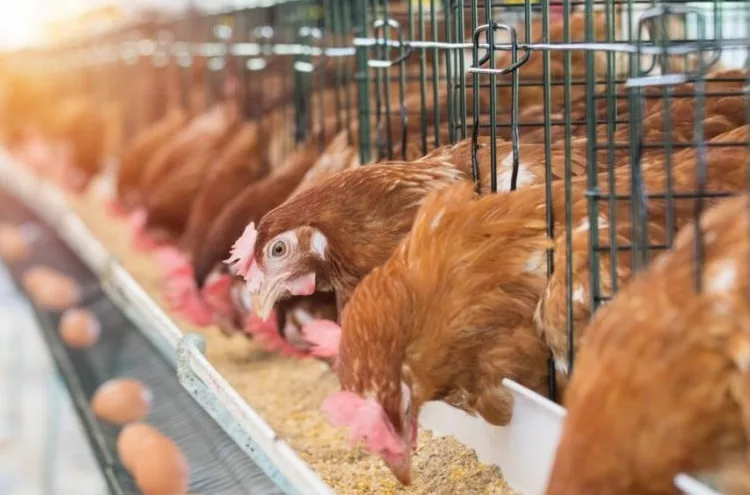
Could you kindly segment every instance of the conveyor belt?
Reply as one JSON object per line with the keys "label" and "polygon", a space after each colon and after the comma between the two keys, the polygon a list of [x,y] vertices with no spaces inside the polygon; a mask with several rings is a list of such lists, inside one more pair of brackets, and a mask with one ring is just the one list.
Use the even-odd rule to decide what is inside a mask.
{"label": "conveyor belt", "polygon": [[33,265],[45,264],[75,279],[84,290],[84,306],[94,312],[100,320],[103,328],[100,341],[90,349],[82,351],[71,350],[62,344],[57,331],[60,314],[33,308],[53,357],[71,396],[97,459],[114,494],[139,493],[133,481],[116,459],[116,439],[119,428],[98,421],[90,411],[89,400],[99,384],[111,378],[123,376],[137,378],[149,386],[155,397],[153,409],[147,418],[148,422],[176,441],[189,460],[191,468],[190,494],[277,494],[282,492],[193,399],[178,382],[175,370],[101,290],[97,278],[67,246],[27,208],[0,188],[0,222],[24,223],[31,222],[43,227],[44,239],[36,244],[31,258],[24,262],[10,265],[9,270],[21,292],[19,281],[24,270]]}

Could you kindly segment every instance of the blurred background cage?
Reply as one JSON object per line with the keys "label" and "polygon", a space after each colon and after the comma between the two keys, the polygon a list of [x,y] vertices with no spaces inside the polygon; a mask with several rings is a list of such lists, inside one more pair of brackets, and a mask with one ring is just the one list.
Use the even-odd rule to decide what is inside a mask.
{"label": "blurred background cage", "polygon": [[[291,131],[285,146],[288,153],[309,134],[315,121],[322,121],[324,114],[335,115],[338,130],[345,128],[356,110],[355,94],[348,87],[352,80],[353,49],[350,45],[351,3],[338,0],[283,0],[252,7],[209,12],[192,8],[179,17],[151,14],[144,20],[76,38],[70,37],[57,44],[7,54],[7,65],[11,70],[30,71],[53,78],[56,95],[88,93],[93,95],[112,112],[122,127],[116,135],[111,155],[116,157],[122,145],[142,130],[162,118],[173,103],[193,112],[199,111],[190,91],[202,87],[205,107],[215,104],[232,92],[233,83],[239,82],[238,99],[244,119],[258,121],[275,111],[280,119],[274,125],[288,123]],[[323,101],[325,90],[335,95]]]}

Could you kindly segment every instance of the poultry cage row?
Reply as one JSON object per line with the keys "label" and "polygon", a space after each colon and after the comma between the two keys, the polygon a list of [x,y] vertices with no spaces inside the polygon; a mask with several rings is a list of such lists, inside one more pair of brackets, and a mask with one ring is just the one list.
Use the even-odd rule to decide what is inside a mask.
{"label": "poultry cage row", "polygon": [[[554,378],[565,381],[572,374],[579,335],[599,306],[610,301],[626,279],[672,245],[678,229],[718,200],[738,191],[709,188],[711,150],[750,147],[746,134],[730,132],[749,121],[750,5],[742,1],[666,2],[639,0],[532,1],[452,0],[395,1],[375,0],[298,0],[210,14],[195,12],[175,20],[161,20],[79,39],[63,46],[7,56],[9,68],[54,76],[60,94],[86,87],[105,104],[123,105],[123,136],[128,136],[164,115],[170,103],[189,108],[191,90],[201,88],[210,102],[237,97],[244,118],[289,129],[285,153],[312,136],[326,144],[326,133],[344,133],[349,144],[357,148],[361,164],[395,160],[415,160],[447,145],[455,145],[453,158],[468,161],[478,191],[492,193],[537,186],[543,198],[547,237],[556,240],[545,259],[547,277],[561,289],[534,317],[538,325],[561,336],[550,360],[550,399],[560,398]],[[679,177],[683,150],[691,150],[698,168],[694,185]],[[644,161],[663,161],[665,176],[655,179],[643,175]],[[695,243],[695,284],[700,287],[703,238],[698,234]],[[660,216],[651,219],[655,204]]]}

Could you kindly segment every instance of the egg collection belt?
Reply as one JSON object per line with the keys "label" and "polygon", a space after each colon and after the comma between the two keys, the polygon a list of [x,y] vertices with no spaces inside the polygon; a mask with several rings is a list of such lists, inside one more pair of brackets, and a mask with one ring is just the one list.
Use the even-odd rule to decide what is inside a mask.
{"label": "egg collection belt", "polygon": [[177,443],[191,466],[190,492],[196,494],[239,495],[246,494],[273,495],[283,493],[193,399],[179,383],[174,369],[101,290],[95,276],[54,232],[31,211],[0,188],[0,222],[35,223],[43,230],[44,239],[29,259],[7,267],[20,292],[22,275],[27,268],[41,264],[60,271],[72,278],[83,288],[82,306],[96,315],[102,326],[102,336],[95,346],[85,350],[71,349],[63,344],[57,330],[61,314],[34,307],[33,311],[58,370],[69,392],[97,461],[113,494],[139,494],[133,480],[117,459],[116,441],[120,428],[96,419],[89,405],[92,396],[100,384],[114,377],[131,377],[148,385],[156,399],[148,416],[148,422]]}

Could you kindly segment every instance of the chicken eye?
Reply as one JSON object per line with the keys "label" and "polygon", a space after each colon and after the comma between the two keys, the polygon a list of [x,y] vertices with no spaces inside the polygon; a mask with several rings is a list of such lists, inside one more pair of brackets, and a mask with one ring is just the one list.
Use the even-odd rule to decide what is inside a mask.
{"label": "chicken eye", "polygon": [[274,243],[270,246],[269,252],[270,256],[274,258],[278,258],[284,256],[287,252],[287,246],[285,242],[281,240],[279,240]]}

